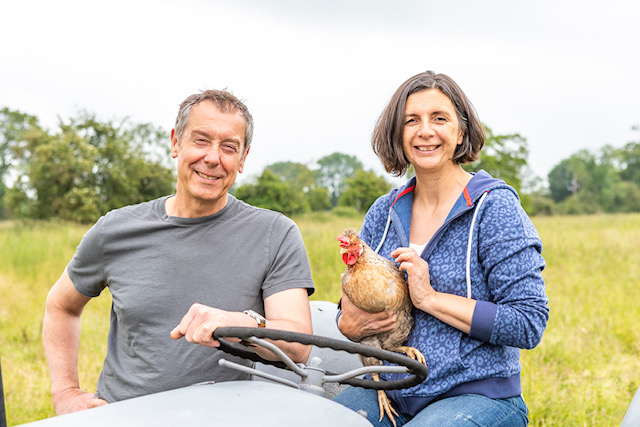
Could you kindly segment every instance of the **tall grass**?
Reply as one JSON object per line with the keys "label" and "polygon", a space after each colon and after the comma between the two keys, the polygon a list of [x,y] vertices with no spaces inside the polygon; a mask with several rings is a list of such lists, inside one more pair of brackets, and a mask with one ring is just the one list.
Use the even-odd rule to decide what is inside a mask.
{"label": "tall grass", "polygon": [[[62,272],[87,228],[75,224],[53,223],[0,224],[0,357],[2,361],[4,387],[8,424],[12,425],[49,417],[54,415],[50,397],[48,371],[43,351],[41,330],[46,294]],[[106,351],[106,335],[110,303],[109,295],[91,302],[84,313],[82,339],[79,362],[80,384],[89,389],[95,386],[100,370],[100,365]]]}
{"label": "tall grass", "polygon": [[640,268],[640,215],[595,215],[590,216],[534,218],[544,244],[543,253],[548,264],[544,274],[550,299],[551,315],[547,330],[539,347],[523,354],[525,397],[530,400],[534,425],[561,425],[608,426],[619,425],[633,394],[640,385],[640,290],[638,283]]}
{"label": "tall grass", "polygon": [[[533,219],[542,237],[547,267],[544,272],[551,308],[551,318],[542,343],[535,349],[522,352],[524,396],[530,406],[532,426],[618,426],[633,395],[640,383],[640,311],[637,307],[640,296],[640,288],[636,285],[640,266],[640,215],[602,215],[579,217],[539,217]],[[86,227],[59,223],[14,224],[0,222],[0,353],[9,426],[52,416],[53,411],[50,399],[48,373],[41,343],[41,325],[46,292],[58,277],[71,257]],[[340,273],[345,269],[338,254],[337,235],[350,226],[359,228],[363,217],[313,214],[296,218],[306,244],[317,289],[312,299],[335,301],[340,297]],[[107,292],[89,304],[83,315],[83,333],[80,354],[81,387],[94,390],[105,352],[110,302]]]}

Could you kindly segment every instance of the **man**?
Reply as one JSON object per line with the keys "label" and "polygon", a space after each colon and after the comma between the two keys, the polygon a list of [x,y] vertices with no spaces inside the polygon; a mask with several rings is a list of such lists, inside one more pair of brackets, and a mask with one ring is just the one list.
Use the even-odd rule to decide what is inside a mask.
{"label": "man", "polygon": [[[177,159],[178,181],[175,195],[111,211],[99,220],[84,237],[75,255],[47,296],[43,328],[43,341],[52,381],[52,397],[57,415],[209,380],[222,381],[248,378],[247,374],[218,366],[222,351],[210,349],[220,344],[211,337],[215,328],[229,326],[265,327],[307,333],[312,333],[308,296],[314,289],[305,248],[296,224],[281,214],[248,205],[227,194],[238,174],[242,172],[251,143],[253,120],[245,105],[231,94],[223,91],[207,91],[189,97],[181,104],[175,126],[171,133],[171,156]],[[80,390],[77,368],[82,310],[89,300],[99,295],[107,285],[113,298],[107,353],[95,394]],[[279,342],[278,346],[298,362],[306,362],[310,347]],[[257,349],[263,357],[273,357],[268,350]]]}

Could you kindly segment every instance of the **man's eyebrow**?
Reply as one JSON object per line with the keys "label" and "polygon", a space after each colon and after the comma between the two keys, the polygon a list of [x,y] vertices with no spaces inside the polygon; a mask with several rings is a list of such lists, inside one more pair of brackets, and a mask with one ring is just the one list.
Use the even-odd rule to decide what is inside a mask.
{"label": "man's eyebrow", "polygon": [[[190,132],[192,136],[201,136],[205,137],[209,139],[213,139],[209,132],[202,130],[198,129],[194,129]],[[232,142],[241,145],[242,141],[237,138],[234,137],[230,138],[224,138],[223,141],[228,142]]]}
{"label": "man's eyebrow", "polygon": [[210,136],[208,132],[202,130],[194,129],[191,131],[191,135],[204,136],[208,138],[210,138]]}

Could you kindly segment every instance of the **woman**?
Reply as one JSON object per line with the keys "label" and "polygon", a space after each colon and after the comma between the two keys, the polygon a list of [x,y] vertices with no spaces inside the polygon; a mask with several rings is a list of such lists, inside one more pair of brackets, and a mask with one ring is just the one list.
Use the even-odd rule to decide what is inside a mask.
{"label": "woman", "polygon": [[[463,420],[473,420],[474,425],[526,426],[528,410],[521,390],[519,349],[531,349],[539,343],[548,320],[549,311],[542,271],[546,263],[541,255],[542,246],[538,233],[523,209],[514,188],[482,171],[474,174],[463,171],[461,164],[476,161],[484,144],[484,130],[467,97],[450,77],[429,71],[410,78],[399,87],[379,119],[372,137],[372,147],[390,173],[400,176],[412,165],[416,175],[405,186],[379,198],[366,214],[359,236],[380,254],[396,261],[405,272],[413,305],[414,325],[406,344],[416,348],[426,357],[429,375],[423,383],[410,389],[386,392],[399,415],[394,419],[380,416],[376,391],[349,387],[335,400],[355,410],[363,410],[374,425],[461,425]],[[343,334],[353,340],[392,329],[395,319],[384,312],[370,314],[359,310],[343,295],[338,325]],[[397,374],[382,376],[393,380]]]}

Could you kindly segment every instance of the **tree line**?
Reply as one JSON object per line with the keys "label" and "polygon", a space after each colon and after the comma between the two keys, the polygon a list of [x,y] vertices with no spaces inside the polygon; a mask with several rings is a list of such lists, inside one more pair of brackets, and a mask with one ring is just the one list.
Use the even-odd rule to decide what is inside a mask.
{"label": "tree line", "polygon": [[[0,218],[33,219],[57,218],[79,222],[93,222],[101,215],[112,209],[174,193],[176,178],[169,152],[168,132],[150,123],[134,123],[127,119],[100,121],[92,113],[81,111],[67,120],[59,119],[56,130],[47,130],[41,126],[37,117],[4,107],[0,111]],[[640,142],[630,142],[622,148],[607,146],[595,154],[582,150],[559,163],[548,175],[548,187],[541,187],[529,171],[527,140],[519,134],[497,135],[485,126],[487,138],[480,160],[464,167],[471,172],[482,169],[512,185],[520,193],[523,205],[530,214],[567,214],[605,212],[640,212]],[[231,189],[235,196],[251,204],[279,211],[289,215],[337,209],[365,212],[378,197],[390,190],[391,184],[383,177],[365,168],[357,157],[337,152],[326,156],[311,164],[282,161],[269,165],[255,178]]]}
{"label": "tree line", "polygon": [[[622,148],[616,148],[608,144],[595,153],[587,150],[580,150],[566,159],[560,161],[548,174],[549,185],[547,194],[550,202],[546,213],[579,214],[589,214],[601,212],[614,213],[640,212],[640,137],[639,140],[626,143]],[[634,126],[633,131],[640,131],[640,126]]]}

